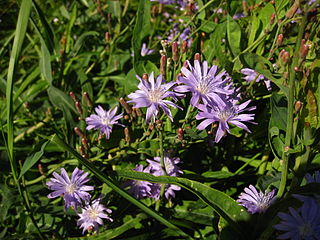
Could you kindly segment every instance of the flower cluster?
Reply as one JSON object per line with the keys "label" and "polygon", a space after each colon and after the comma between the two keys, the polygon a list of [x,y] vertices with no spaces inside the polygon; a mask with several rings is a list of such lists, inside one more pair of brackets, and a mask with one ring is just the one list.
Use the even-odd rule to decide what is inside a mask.
{"label": "flower cluster", "polygon": [[248,212],[252,214],[265,212],[268,208],[275,200],[275,189],[270,192],[264,192],[264,193],[260,191],[258,192],[256,188],[252,185],[250,185],[249,188],[245,188],[243,192],[240,195],[238,200],[236,201],[238,202],[247,209]]}
{"label": "flower cluster", "polygon": [[78,223],[83,230],[83,234],[86,231],[98,231],[98,224],[102,225],[103,223],[102,218],[105,218],[111,221],[113,220],[106,214],[111,214],[111,210],[104,207],[100,202],[101,199],[96,199],[90,204],[91,195],[87,192],[95,189],[92,186],[84,185],[91,179],[87,178],[88,174],[82,170],[75,168],[70,179],[65,169],[61,167],[61,175],[55,172],[53,174],[54,178],[51,178],[47,183],[48,188],[54,191],[48,195],[48,198],[54,198],[62,196],[64,199],[65,205],[65,209],[72,207],[76,212],[80,206],[83,212],[78,214],[79,218]]}
{"label": "flower cluster", "polygon": [[247,107],[251,101],[249,100],[241,104],[238,104],[239,100],[239,96],[236,90],[233,86],[231,79],[227,72],[223,71],[219,73],[217,66],[208,67],[208,63],[204,61],[201,66],[198,60],[194,60],[194,67],[188,62],[189,70],[184,66],[181,70],[184,76],[179,77],[179,81],[180,85],[175,88],[175,90],[182,93],[191,92],[192,96],[190,101],[191,105],[197,108],[202,112],[197,113],[196,120],[204,120],[196,127],[200,130],[203,130],[209,125],[217,121],[219,124],[215,139],[215,142],[219,142],[224,135],[229,131],[229,123],[250,132],[246,125],[242,122],[254,123],[254,114],[243,114],[244,111],[251,111],[255,109],[255,107]]}
{"label": "flower cluster", "polygon": [[264,75],[260,74],[253,70],[249,68],[243,68],[241,71],[241,73],[245,75],[244,79],[249,83],[253,81],[260,82],[260,80],[263,80],[266,86],[268,91],[271,91],[272,89],[270,80],[265,77]]}
{"label": "flower cluster", "polygon": [[[173,176],[178,176],[183,174],[182,170],[176,165],[180,163],[180,158],[171,158],[167,153],[164,157],[165,173],[161,166],[160,157],[154,157],[154,160],[146,159],[149,164],[144,170],[142,165],[139,165],[133,170],[141,172],[149,173],[155,176],[160,176],[164,175]],[[130,189],[127,191],[134,196],[139,199],[147,197],[153,198],[157,200],[160,198],[161,184],[146,182],[147,181],[129,180],[124,186],[130,186]],[[165,188],[165,197],[168,199],[176,197],[174,191],[179,191],[181,188],[178,186],[170,184],[167,184]]]}

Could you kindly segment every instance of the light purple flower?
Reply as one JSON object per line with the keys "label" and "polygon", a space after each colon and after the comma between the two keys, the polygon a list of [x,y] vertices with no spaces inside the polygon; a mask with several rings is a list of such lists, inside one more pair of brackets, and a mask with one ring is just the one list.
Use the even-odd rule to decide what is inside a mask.
{"label": "light purple flower", "polygon": [[253,70],[249,68],[245,68],[240,71],[240,72],[245,75],[247,75],[244,78],[248,83],[253,81],[260,82],[258,81],[263,80],[266,86],[268,91],[270,91],[272,90],[271,85],[271,81],[264,76],[265,75],[260,74]]}
{"label": "light purple flower", "polygon": [[248,210],[248,212],[252,214],[265,212],[268,208],[275,200],[275,189],[270,192],[266,192],[264,193],[260,191],[258,192],[256,188],[252,185],[250,185],[249,188],[245,188],[243,192],[240,195],[238,200],[236,201],[238,202]]}
{"label": "light purple flower", "polygon": [[297,210],[293,209],[294,208],[289,207],[289,213],[283,213],[281,212],[277,214],[281,220],[281,222],[273,227],[278,230],[285,232],[278,236],[277,235],[277,239],[282,239],[305,240],[313,240],[320,239],[320,208],[317,202],[313,198],[308,198],[308,200],[304,201],[302,207]]}
{"label": "light purple flower", "polygon": [[308,184],[311,183],[320,183],[320,172],[318,171],[317,171],[312,175],[308,173],[305,175],[306,180]]}
{"label": "light purple flower", "polygon": [[141,56],[151,55],[151,54],[155,52],[154,50],[150,49],[147,48],[146,43],[143,43],[142,45],[141,52]]}
{"label": "light purple flower", "polygon": [[82,209],[82,213],[78,214],[80,218],[78,221],[78,225],[82,228],[83,228],[83,233],[85,233],[85,231],[93,231],[98,232],[99,225],[103,225],[103,218],[108,220],[112,222],[114,220],[107,215],[112,213],[112,210],[108,209],[104,205],[100,204],[100,199],[96,199],[98,200],[93,201],[91,205],[88,205]]}
{"label": "light purple flower", "polygon": [[229,134],[229,125],[227,124],[232,124],[240,128],[250,132],[247,126],[241,122],[246,122],[253,123],[254,118],[254,114],[241,114],[245,111],[250,111],[255,109],[255,106],[246,108],[250,102],[250,100],[238,105],[232,101],[228,100],[224,105],[213,105],[215,104],[200,105],[197,107],[201,110],[196,116],[196,120],[203,120],[197,127],[197,129],[202,130],[206,128],[209,125],[215,122],[219,122],[219,125],[216,134],[215,138],[215,142],[219,142],[224,135],[228,132]]}
{"label": "light purple flower", "polygon": [[206,104],[212,102],[224,106],[225,102],[221,99],[223,95],[229,95],[234,93],[234,90],[230,81],[231,79],[228,74],[224,71],[218,74],[218,67],[214,65],[209,69],[206,61],[202,62],[202,67],[197,59],[194,62],[194,67],[192,67],[188,60],[189,69],[183,66],[181,70],[184,75],[179,77],[179,82],[183,84],[175,87],[175,91],[184,93],[187,92],[192,92],[192,97],[190,101],[191,105],[197,107],[201,101]]}
{"label": "light purple flower", "polygon": [[[170,31],[170,33],[168,37],[168,42],[172,42],[175,38],[178,34],[179,35],[177,43],[180,45],[180,42],[186,41],[189,49],[192,43],[192,38],[190,37],[191,33],[191,29],[190,27],[186,27],[182,32],[180,31],[179,23],[175,23]],[[181,34],[179,33],[181,32]]]}
{"label": "light purple flower", "polygon": [[88,116],[86,119],[87,126],[88,125],[86,129],[88,130],[95,129],[99,129],[102,134],[106,134],[105,135],[108,140],[112,131],[112,126],[114,125],[118,125],[123,126],[122,124],[118,123],[118,120],[122,118],[123,114],[116,115],[117,110],[118,108],[116,107],[113,109],[106,111],[100,106],[99,106],[95,108],[95,112],[98,114],[91,114],[89,118]]}
{"label": "light purple flower", "polygon": [[[167,176],[178,176],[184,173],[183,172],[183,171],[176,165],[180,163],[180,158],[174,157],[176,158],[172,158],[167,154],[165,154],[164,159],[165,168]],[[155,176],[161,176],[165,175],[161,167],[160,161],[160,157],[154,157],[154,160],[151,160],[147,159],[149,165],[147,168],[148,171]],[[175,196],[175,192],[173,191],[178,191],[182,188],[176,185],[168,184],[167,183],[165,190],[165,196],[167,199],[176,197]],[[151,197],[156,198],[154,199],[159,199],[160,195],[161,184],[153,184],[151,190]]]}
{"label": "light purple flower", "polygon": [[[145,181],[134,180],[131,180],[127,181],[124,187],[126,187],[130,186],[130,189],[127,191],[131,194],[135,197],[135,198],[140,199],[147,197],[148,197],[151,195],[151,191],[152,183]],[[139,164],[133,170],[141,172],[149,173],[149,171],[147,169],[143,169],[143,165]]]}
{"label": "light purple flower", "polygon": [[48,195],[48,198],[54,198],[58,197],[63,196],[65,203],[65,209],[71,207],[77,210],[77,207],[82,205],[82,201],[87,202],[89,201],[91,196],[87,191],[91,191],[95,188],[91,186],[83,185],[91,179],[87,178],[88,174],[81,170],[75,168],[70,179],[67,173],[64,168],[61,168],[61,176],[55,172],[53,174],[54,178],[52,178],[46,183],[49,189],[55,191]]}
{"label": "light purple flower", "polygon": [[245,14],[243,13],[236,13],[233,17],[234,21],[235,20],[245,17]]}
{"label": "light purple flower", "polygon": [[161,4],[169,5],[177,3],[176,2],[176,0],[149,0],[152,1],[159,2]]}
{"label": "light purple flower", "polygon": [[153,122],[158,114],[160,107],[170,119],[172,122],[173,120],[172,115],[170,110],[168,106],[176,108],[181,108],[169,100],[165,100],[165,98],[170,97],[177,101],[178,94],[168,90],[176,84],[174,82],[164,83],[163,84],[162,75],[159,75],[155,81],[154,77],[154,73],[152,72],[149,77],[149,81],[142,79],[138,76],[136,76],[140,81],[138,86],[139,90],[135,91],[135,92],[128,95],[128,97],[133,100],[128,101],[128,103],[133,103],[135,108],[147,107],[146,120],[148,124],[152,118]]}

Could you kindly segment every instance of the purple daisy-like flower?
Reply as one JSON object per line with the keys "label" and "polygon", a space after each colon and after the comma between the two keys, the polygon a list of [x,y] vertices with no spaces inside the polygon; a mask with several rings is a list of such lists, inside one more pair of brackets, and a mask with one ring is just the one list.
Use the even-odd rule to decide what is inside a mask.
{"label": "purple daisy-like flower", "polygon": [[128,103],[133,103],[135,108],[147,107],[146,122],[149,123],[151,119],[155,120],[160,108],[164,111],[165,114],[169,117],[172,122],[173,120],[172,115],[170,110],[168,106],[176,108],[181,108],[169,100],[165,100],[165,98],[170,97],[177,101],[178,94],[168,90],[176,84],[174,82],[164,83],[163,84],[162,75],[159,75],[155,81],[154,77],[154,73],[152,72],[149,77],[149,81],[142,79],[138,76],[136,76],[140,81],[138,86],[139,90],[135,91],[135,92],[128,95],[128,97],[133,100],[128,101]]}
{"label": "purple daisy-like flower", "polygon": [[238,105],[233,102],[229,100],[223,105],[216,105],[212,104],[204,105],[200,105],[197,107],[201,110],[196,116],[196,120],[203,120],[197,127],[197,129],[202,130],[206,128],[209,125],[215,122],[219,122],[219,125],[216,134],[215,138],[215,142],[219,142],[226,132],[230,132],[228,123],[230,123],[249,132],[251,131],[248,128],[243,122],[247,122],[255,124],[253,121],[254,119],[254,114],[242,114],[243,111],[250,111],[255,109],[255,106],[250,107],[246,108],[251,101],[249,100],[243,103]]}
{"label": "purple daisy-like flower", "polygon": [[98,200],[93,201],[92,204],[82,208],[82,212],[77,215],[81,218],[78,220],[78,224],[82,229],[83,227],[83,233],[86,231],[93,231],[98,232],[99,225],[103,225],[103,220],[101,219],[106,219],[112,222],[114,220],[107,215],[112,213],[112,210],[105,207],[104,205],[100,204],[100,199],[96,199]]}
{"label": "purple daisy-like flower", "polygon": [[[178,176],[184,173],[183,172],[183,171],[176,165],[180,163],[180,158],[172,158],[167,154],[165,154],[164,159],[166,174],[169,176]],[[165,175],[161,167],[160,161],[160,157],[154,157],[154,160],[147,160],[149,164],[147,168],[148,171],[155,176],[161,176]],[[168,200],[170,197],[174,198],[175,196],[175,192],[173,191],[178,191],[182,188],[176,185],[168,184],[167,183],[165,190],[165,196]],[[161,186],[160,184],[153,184],[151,191],[151,197],[156,198],[154,199],[159,199]]]}
{"label": "purple daisy-like flower", "polygon": [[65,209],[71,207],[77,210],[77,207],[82,205],[82,201],[87,202],[89,201],[91,196],[87,191],[91,191],[95,188],[91,186],[83,185],[91,179],[87,178],[88,174],[82,170],[75,168],[70,179],[67,173],[64,168],[61,168],[61,176],[55,172],[53,174],[54,178],[52,178],[46,183],[49,189],[55,191],[48,195],[48,198],[55,198],[63,195],[65,202]]}
{"label": "purple daisy-like flower", "polygon": [[248,210],[248,212],[252,214],[265,212],[270,205],[275,201],[275,189],[270,192],[266,192],[264,193],[260,191],[258,192],[256,188],[252,185],[250,185],[249,188],[245,188],[243,192],[240,195],[238,200],[236,201],[238,202]]}
{"label": "purple daisy-like flower", "polygon": [[297,210],[293,209],[294,208],[289,207],[289,213],[281,213],[283,212],[278,213],[279,218],[282,219],[280,223],[273,226],[277,230],[285,232],[276,237],[278,239],[282,239],[305,240],[315,240],[320,239],[320,208],[317,202],[313,198],[309,198],[303,203],[302,207]]}
{"label": "purple daisy-like flower", "polygon": [[116,115],[117,110],[118,108],[116,107],[113,109],[106,111],[100,106],[99,106],[95,108],[95,112],[98,114],[91,114],[89,118],[88,116],[86,119],[87,126],[88,125],[86,129],[88,130],[95,129],[99,129],[102,134],[106,134],[105,135],[108,140],[112,131],[112,126],[114,125],[118,125],[123,126],[122,124],[118,123],[118,120],[122,118],[123,114]]}
{"label": "purple daisy-like flower", "polygon": [[312,175],[308,173],[305,175],[306,180],[308,184],[311,183],[320,183],[320,171],[317,171]]}
{"label": "purple daisy-like flower", "polygon": [[141,50],[141,56],[145,56],[153,54],[155,51],[151,49],[148,49],[145,42],[144,44],[143,42]]}
{"label": "purple daisy-like flower", "polygon": [[206,61],[202,62],[202,67],[197,59],[194,62],[194,67],[192,67],[188,60],[189,69],[183,66],[181,70],[184,75],[179,77],[179,83],[182,83],[182,85],[175,87],[175,91],[184,93],[187,92],[192,92],[192,97],[190,101],[191,105],[197,107],[201,101],[206,104],[213,102],[224,107],[225,103],[222,99],[222,95],[229,95],[235,92],[230,81],[231,79],[228,74],[224,71],[218,74],[218,67],[214,65],[209,69]]}
{"label": "purple daisy-like flower", "polygon": [[[186,41],[189,49],[192,43],[192,38],[190,36],[191,32],[191,28],[190,27],[186,27],[182,32],[180,31],[179,23],[175,23],[170,31],[170,33],[168,37],[168,42],[172,42],[175,38],[178,34],[179,35],[177,43],[180,44],[180,42]],[[179,33],[181,32],[181,34]]]}
{"label": "purple daisy-like flower", "polygon": [[[125,187],[131,186],[129,187],[131,188],[127,191],[131,194],[135,197],[135,198],[140,199],[150,196],[151,194],[152,183],[146,181],[132,180],[128,180],[124,186]],[[141,172],[145,172],[148,173],[150,172],[146,169],[143,169],[143,165],[139,164],[133,170]]]}
{"label": "purple daisy-like flower", "polygon": [[249,68],[243,68],[240,72],[245,75],[247,75],[244,78],[248,83],[253,81],[260,82],[260,80],[263,80],[266,86],[268,91],[270,91],[272,90],[271,85],[271,81],[268,79],[263,75],[258,73],[254,70]]}

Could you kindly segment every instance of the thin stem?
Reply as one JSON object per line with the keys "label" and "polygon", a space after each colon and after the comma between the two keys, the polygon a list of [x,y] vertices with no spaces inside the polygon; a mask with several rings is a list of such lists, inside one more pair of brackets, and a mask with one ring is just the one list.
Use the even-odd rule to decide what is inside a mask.
{"label": "thin stem", "polygon": [[277,196],[280,199],[284,193],[286,186],[288,174],[288,164],[290,155],[289,151],[291,144],[293,136],[293,124],[294,104],[294,100],[295,82],[296,76],[295,67],[298,66],[299,60],[299,52],[307,20],[307,12],[306,12],[299,27],[299,30],[295,47],[294,55],[289,74],[289,86],[288,103],[288,107],[287,122],[285,142],[284,148],[282,156],[282,168],[281,179],[279,189]]}

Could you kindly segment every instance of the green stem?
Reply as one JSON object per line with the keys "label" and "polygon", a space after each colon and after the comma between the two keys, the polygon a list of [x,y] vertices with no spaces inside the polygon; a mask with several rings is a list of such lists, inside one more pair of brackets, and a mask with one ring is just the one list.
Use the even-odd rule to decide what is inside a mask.
{"label": "green stem", "polygon": [[307,18],[307,14],[305,14],[300,25],[294,52],[293,59],[290,70],[289,75],[289,86],[288,103],[288,107],[287,122],[285,142],[284,148],[282,156],[282,168],[281,179],[279,189],[277,196],[280,199],[284,193],[286,187],[288,174],[288,164],[290,155],[289,151],[291,144],[293,136],[293,124],[294,104],[294,100],[295,82],[296,76],[295,67],[298,66],[299,60],[299,52],[303,35],[305,29]]}

